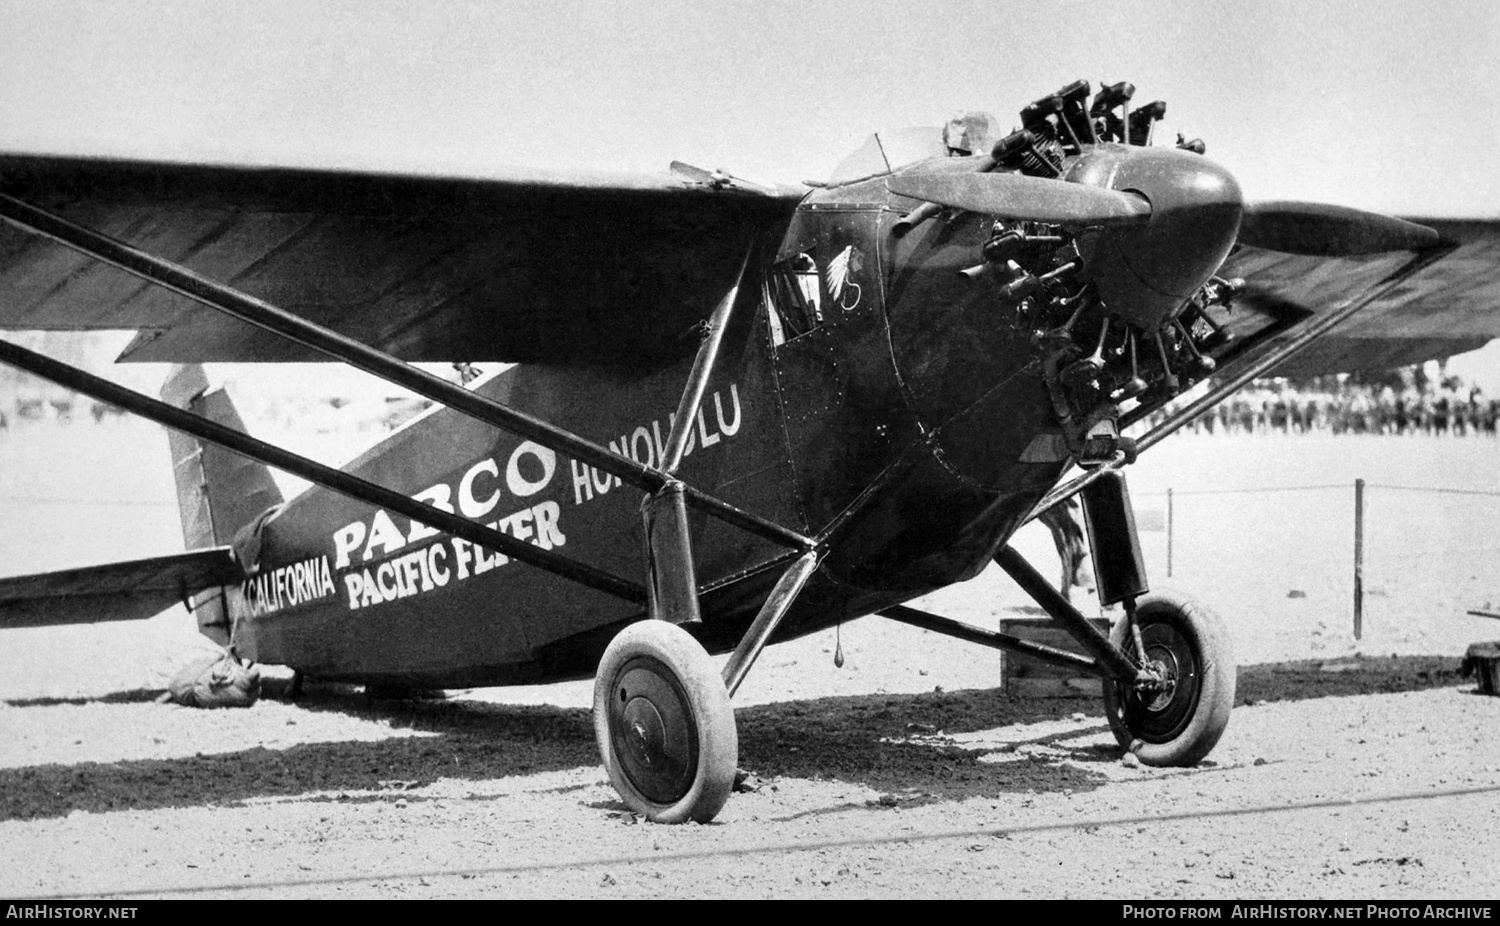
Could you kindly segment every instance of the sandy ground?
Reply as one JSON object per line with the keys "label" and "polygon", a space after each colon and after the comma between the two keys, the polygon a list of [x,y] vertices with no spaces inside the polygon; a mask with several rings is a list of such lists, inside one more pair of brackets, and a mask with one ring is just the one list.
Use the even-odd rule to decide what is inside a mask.
{"label": "sandy ground", "polygon": [[[1095,698],[1017,699],[998,692],[999,655],[875,618],[767,651],[737,697],[742,766],[754,775],[711,826],[645,825],[624,809],[599,768],[588,713],[589,683],[455,693],[447,702],[369,702],[354,690],[325,686],[289,704],[274,673],[265,699],[249,710],[205,712],[153,703],[172,671],[206,647],[179,611],[146,622],[3,632],[0,649],[0,896],[259,897],[752,897],[1493,898],[1500,884],[1500,698],[1481,697],[1455,670],[1468,642],[1500,638],[1500,623],[1464,614],[1500,604],[1493,525],[1500,496],[1368,489],[1363,636],[1351,633],[1353,482],[1500,493],[1494,441],[1183,437],[1144,457],[1130,476],[1152,575],[1166,584],[1165,492],[1173,488],[1172,583],[1212,601],[1228,620],[1241,667],[1237,706],[1224,741],[1194,770],[1149,770],[1121,760]],[[12,431],[0,444],[0,572],[15,573],[175,551],[180,546],[161,436],[131,424]],[[1002,576],[989,573],[923,604],[987,626],[1029,610]],[[1018,544],[1051,572],[1046,535],[1028,528]],[[1281,491],[1208,495],[1199,492],[1271,488]]]}

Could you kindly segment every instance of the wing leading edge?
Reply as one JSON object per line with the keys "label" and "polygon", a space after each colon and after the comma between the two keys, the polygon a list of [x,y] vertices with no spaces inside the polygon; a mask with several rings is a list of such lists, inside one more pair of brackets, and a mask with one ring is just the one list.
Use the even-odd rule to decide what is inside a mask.
{"label": "wing leading edge", "polygon": [[[0,191],[339,331],[408,361],[533,361],[635,365],[677,356],[693,345],[683,338],[729,288],[748,248],[783,229],[805,190],[704,183],[679,175],[556,175],[449,177],[0,154]],[[6,225],[0,228],[0,328],[57,330],[136,329],[141,332],[122,360],[175,362],[320,360],[321,356],[45,239]]]}

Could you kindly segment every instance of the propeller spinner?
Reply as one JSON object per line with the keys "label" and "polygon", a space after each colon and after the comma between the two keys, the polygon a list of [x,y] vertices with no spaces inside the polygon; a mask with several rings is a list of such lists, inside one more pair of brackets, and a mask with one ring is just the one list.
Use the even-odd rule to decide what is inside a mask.
{"label": "propeller spinner", "polygon": [[1149,203],[1149,221],[1098,237],[1088,272],[1096,282],[1101,299],[1114,313],[1149,332],[1172,315],[1213,275],[1235,245],[1244,203],[1237,182],[1227,170],[1200,155],[1179,149],[1107,145],[1094,147],[1072,164],[1064,177],[1068,182],[1129,192]]}

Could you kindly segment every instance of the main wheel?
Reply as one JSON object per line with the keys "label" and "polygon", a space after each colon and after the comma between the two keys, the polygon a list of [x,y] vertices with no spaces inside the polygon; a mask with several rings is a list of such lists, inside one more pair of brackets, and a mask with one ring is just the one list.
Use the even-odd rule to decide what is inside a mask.
{"label": "main wheel", "polygon": [[680,627],[658,620],[646,620],[631,625],[616,636],[605,652],[595,679],[593,714],[596,739],[609,779],[627,805],[654,822],[709,822],[727,801],[732,789],[738,758],[737,733],[733,711],[725,685],[702,646]]}
{"label": "main wheel", "polygon": [[[1146,764],[1156,766],[1191,766],[1206,756],[1217,743],[1227,725],[1235,694],[1236,666],[1226,631],[1218,615],[1196,600],[1172,591],[1146,595],[1137,604],[1136,614],[1147,666],[1159,673],[1162,683],[1145,691],[1128,682],[1104,681],[1104,698],[1108,721],[1118,742]],[[1121,621],[1110,634],[1113,641],[1127,652],[1135,652],[1134,640],[1127,639],[1126,621]]]}

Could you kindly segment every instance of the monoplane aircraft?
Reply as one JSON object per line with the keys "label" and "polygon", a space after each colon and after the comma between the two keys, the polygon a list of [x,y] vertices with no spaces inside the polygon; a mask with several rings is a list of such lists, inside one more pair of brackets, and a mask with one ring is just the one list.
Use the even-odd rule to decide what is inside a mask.
{"label": "monoplane aircraft", "polygon": [[[1157,143],[1164,102],[1135,105],[1133,85],[1076,82],[1023,108],[1014,131],[983,115],[873,137],[822,183],[775,187],[676,163],[662,176],[450,176],[0,155],[0,328],[138,330],[122,360],[181,363],[158,401],[8,343],[0,360],[171,427],[187,554],[0,582],[3,627],[144,617],[185,600],[203,632],[245,661],[290,666],[303,676],[381,686],[470,687],[595,676],[594,723],[604,767],[627,805],[657,821],[711,820],[731,794],[738,754],[731,698],[764,647],[870,614],[1097,673],[1115,737],[1146,764],[1191,765],[1211,751],[1229,720],[1236,670],[1220,620],[1202,604],[1149,590],[1122,469],[1140,453],[1255,376],[1393,366],[1459,353],[1500,334],[1494,224],[1412,222],[1329,205],[1253,200],[1195,138]],[[225,394],[209,390],[199,363],[320,360],[347,362],[438,403],[341,470],[247,437]],[[1074,495],[1081,495],[1101,604],[1123,606],[1111,634],[1101,633],[1007,543],[1023,523]],[[1083,648],[1079,656],[911,608],[908,600],[974,576],[994,560]],[[1136,440],[1125,430],[1211,375],[1209,391]],[[410,365],[423,360],[479,364],[487,373],[461,387]],[[313,489],[283,500],[268,466],[311,480]]]}

